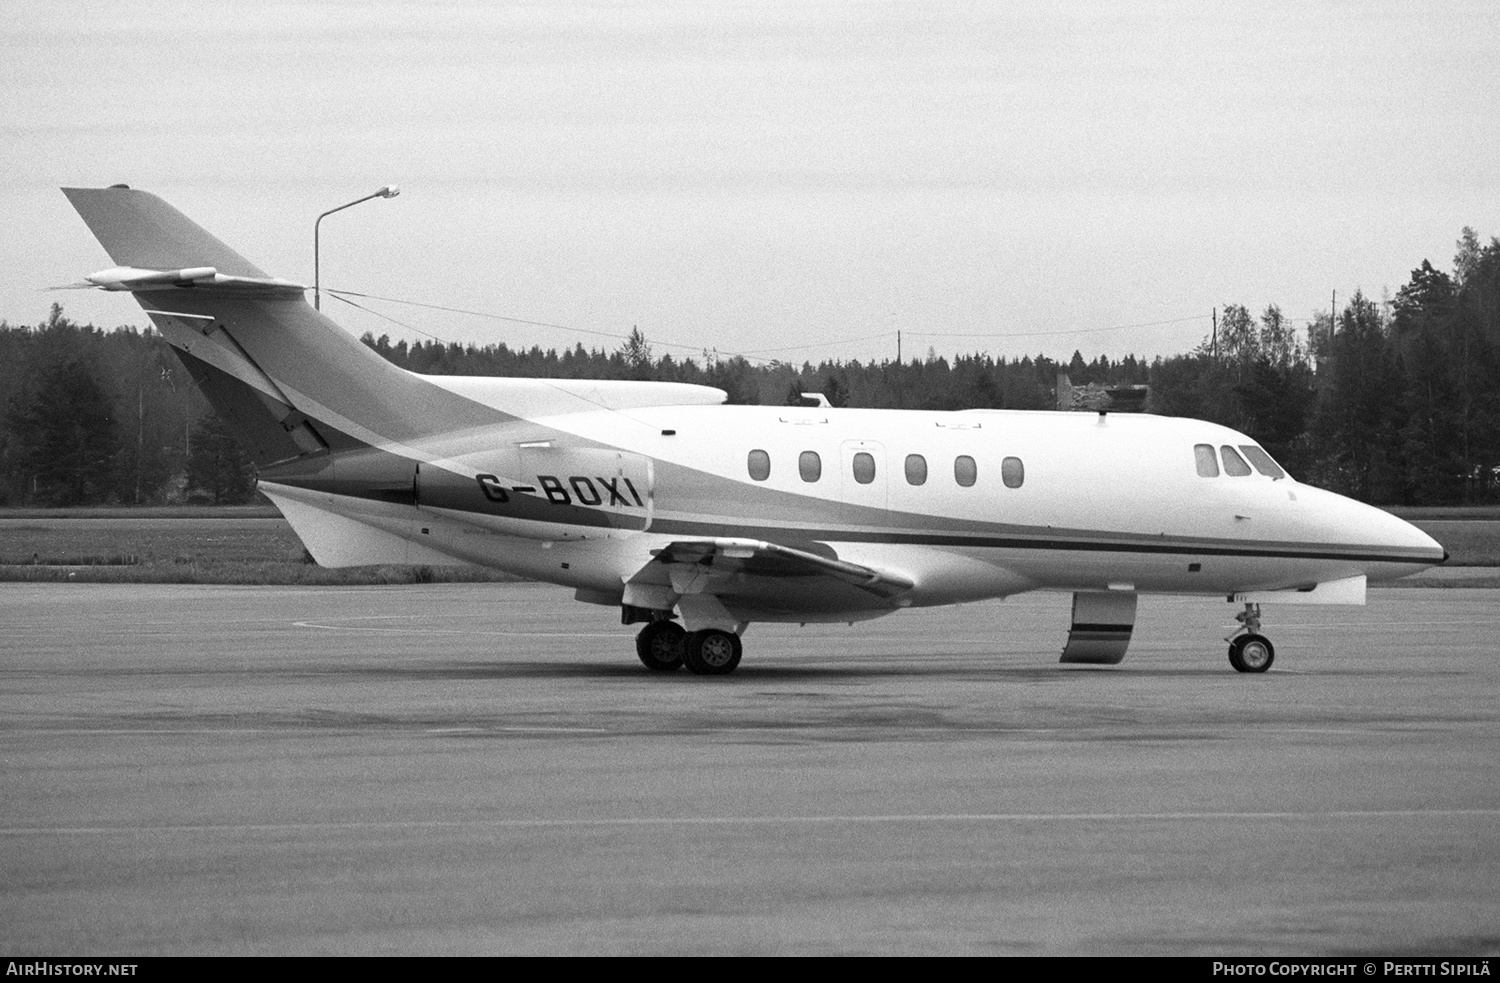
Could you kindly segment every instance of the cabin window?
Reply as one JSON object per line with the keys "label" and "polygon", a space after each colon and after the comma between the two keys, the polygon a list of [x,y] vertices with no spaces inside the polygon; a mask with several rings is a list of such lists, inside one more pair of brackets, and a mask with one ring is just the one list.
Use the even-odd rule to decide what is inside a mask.
{"label": "cabin window", "polygon": [[1232,476],[1247,476],[1253,473],[1251,468],[1239,454],[1231,446],[1225,445],[1220,448],[1225,474]]}
{"label": "cabin window", "polygon": [[957,484],[964,487],[969,487],[974,485],[977,479],[977,467],[973,458],[965,454],[956,458],[954,464],[954,474]]}
{"label": "cabin window", "polygon": [[1024,464],[1018,457],[1005,457],[1002,462],[1002,479],[1005,486],[1011,488],[1020,488],[1024,482]]}
{"label": "cabin window", "polygon": [[1210,478],[1219,476],[1220,472],[1215,451],[1212,445],[1206,444],[1197,444],[1194,448],[1198,476]]}
{"label": "cabin window", "polygon": [[1274,479],[1283,478],[1287,476],[1285,471],[1263,449],[1256,445],[1241,445],[1240,449],[1260,473]]}
{"label": "cabin window", "polygon": [[910,485],[919,486],[925,484],[928,475],[927,464],[924,456],[917,454],[909,454],[905,459],[905,478]]}
{"label": "cabin window", "polygon": [[770,469],[770,459],[768,454],[765,450],[756,449],[749,452],[747,460],[747,466],[750,477],[756,481],[765,481],[769,477]]}
{"label": "cabin window", "polygon": [[799,472],[802,480],[809,483],[818,481],[821,476],[821,460],[819,455],[812,451],[804,451],[799,456]]}
{"label": "cabin window", "polygon": [[875,480],[876,466],[873,456],[866,452],[858,452],[853,456],[852,463],[853,474],[855,481],[861,484],[870,484]]}

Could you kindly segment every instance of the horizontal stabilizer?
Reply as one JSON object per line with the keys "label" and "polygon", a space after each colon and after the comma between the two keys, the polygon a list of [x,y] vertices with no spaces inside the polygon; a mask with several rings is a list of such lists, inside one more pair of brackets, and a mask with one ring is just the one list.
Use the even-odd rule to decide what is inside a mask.
{"label": "horizontal stabilizer", "polygon": [[89,284],[108,291],[141,291],[180,288],[240,293],[300,294],[307,290],[305,286],[278,278],[264,277],[226,276],[213,267],[196,267],[173,270],[152,270],[129,267],[116,267],[85,276]]}

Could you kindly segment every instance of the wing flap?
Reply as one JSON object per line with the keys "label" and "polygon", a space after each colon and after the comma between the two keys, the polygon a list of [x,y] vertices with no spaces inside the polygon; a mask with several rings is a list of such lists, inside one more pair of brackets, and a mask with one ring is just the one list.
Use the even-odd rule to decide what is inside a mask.
{"label": "wing flap", "polygon": [[765,541],[731,538],[677,540],[653,552],[654,562],[665,568],[678,594],[711,593],[713,582],[742,575],[747,577],[784,578],[827,576],[885,599],[893,598],[912,589],[914,582],[902,575]]}

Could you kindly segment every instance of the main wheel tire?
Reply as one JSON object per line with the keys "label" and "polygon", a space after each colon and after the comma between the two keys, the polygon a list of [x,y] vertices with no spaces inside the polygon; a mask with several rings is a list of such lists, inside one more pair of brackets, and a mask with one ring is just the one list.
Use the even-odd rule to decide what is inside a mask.
{"label": "main wheel tire", "polygon": [[1274,648],[1271,642],[1263,636],[1253,633],[1238,637],[1230,644],[1229,659],[1234,669],[1240,672],[1251,673],[1262,673],[1270,668],[1274,660]]}
{"label": "main wheel tire", "polygon": [[644,627],[637,635],[636,646],[639,659],[649,669],[665,672],[673,671],[683,664],[686,632],[681,625],[671,621],[655,621]]}
{"label": "main wheel tire", "polygon": [[717,629],[707,629],[690,633],[685,640],[683,660],[690,672],[699,675],[721,675],[731,673],[741,661],[742,644],[738,634]]}

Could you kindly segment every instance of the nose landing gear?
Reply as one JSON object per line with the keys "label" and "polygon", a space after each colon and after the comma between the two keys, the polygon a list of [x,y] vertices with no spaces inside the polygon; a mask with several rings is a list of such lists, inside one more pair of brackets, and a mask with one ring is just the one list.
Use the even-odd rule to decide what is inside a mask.
{"label": "nose landing gear", "polygon": [[1245,603],[1245,611],[1235,616],[1242,628],[1226,639],[1230,644],[1228,653],[1229,661],[1236,671],[1248,673],[1262,673],[1269,669],[1274,659],[1274,647],[1269,639],[1260,634],[1261,623],[1259,605],[1255,603]]}

